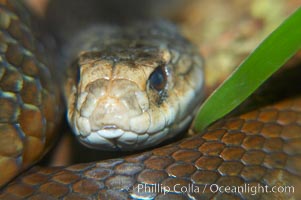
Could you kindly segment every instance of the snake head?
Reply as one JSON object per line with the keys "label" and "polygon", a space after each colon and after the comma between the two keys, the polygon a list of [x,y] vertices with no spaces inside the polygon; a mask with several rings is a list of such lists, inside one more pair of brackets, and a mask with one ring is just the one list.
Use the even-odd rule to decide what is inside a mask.
{"label": "snake head", "polygon": [[173,137],[187,126],[191,120],[196,106],[199,102],[201,95],[197,95],[202,88],[203,82],[203,73],[201,69],[202,62],[197,54],[189,51],[179,53],[177,49],[173,49],[164,43],[145,39],[135,40],[127,38],[128,41],[116,39],[105,48],[99,48],[82,52],[71,67],[73,74],[67,81],[68,89],[66,93],[68,105],[68,121],[80,142],[89,147],[106,150],[133,150],[146,148],[157,144],[168,138]]}

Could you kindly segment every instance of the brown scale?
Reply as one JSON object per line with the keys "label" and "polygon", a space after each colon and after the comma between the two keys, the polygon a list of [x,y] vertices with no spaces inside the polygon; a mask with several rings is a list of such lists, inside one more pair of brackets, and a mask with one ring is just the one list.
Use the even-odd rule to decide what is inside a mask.
{"label": "brown scale", "polygon": [[[42,53],[37,45],[37,41],[33,39],[32,34],[28,27],[29,23],[27,20],[30,17],[21,11],[19,5],[12,1],[2,1],[0,4],[1,31],[0,33],[1,43],[0,86],[0,102],[1,106],[0,123],[1,128],[0,133],[0,186],[6,183],[12,178],[31,165],[39,160],[50,146],[56,134],[55,127],[57,127],[61,115],[59,111],[59,100],[58,91],[52,80],[49,70],[45,65],[46,59],[42,60],[40,57]],[[41,53],[36,57],[36,51]],[[19,16],[22,16],[23,21]]]}
{"label": "brown scale", "polygon": [[[255,186],[259,184],[273,186],[279,186],[292,185],[296,187],[300,186],[300,148],[301,136],[296,131],[300,130],[301,110],[301,98],[297,96],[258,109],[238,116],[228,117],[214,124],[203,134],[148,152],[138,155],[86,164],[81,164],[64,168],[42,168],[36,167],[7,187],[3,192],[0,197],[4,199],[33,198],[88,198],[109,198],[126,199],[136,196],[138,184],[160,184],[171,187],[177,184],[188,187],[193,184],[203,189],[206,184],[231,185],[239,186],[245,183]],[[168,193],[164,195],[156,192],[144,193],[139,192],[139,195],[161,199],[188,199],[193,197],[197,199],[214,197],[218,199],[238,199],[251,198],[258,199],[278,197],[287,198],[300,196],[297,190],[293,193],[261,193],[253,196],[249,193],[231,194],[211,193],[208,188],[204,191],[185,193]],[[287,119],[283,117],[283,113],[290,113]]]}

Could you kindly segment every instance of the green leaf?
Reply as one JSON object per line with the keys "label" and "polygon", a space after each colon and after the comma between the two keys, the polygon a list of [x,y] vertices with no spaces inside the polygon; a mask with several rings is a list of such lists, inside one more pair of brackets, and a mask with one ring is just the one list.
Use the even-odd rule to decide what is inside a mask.
{"label": "green leaf", "polygon": [[214,92],[211,95],[204,103],[201,107],[194,121],[194,129],[199,132],[205,128],[213,122],[227,114],[240,104],[251,94],[269,77],[277,70],[301,48],[301,7],[300,7],[292,14],[273,32],[253,51],[221,86]]}

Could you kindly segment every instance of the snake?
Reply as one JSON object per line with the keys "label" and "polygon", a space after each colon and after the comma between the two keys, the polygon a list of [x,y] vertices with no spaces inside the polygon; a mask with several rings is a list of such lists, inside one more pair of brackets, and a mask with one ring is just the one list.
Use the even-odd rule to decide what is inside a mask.
{"label": "snake", "polygon": [[[73,35],[71,42],[62,47],[64,53],[58,62],[54,61],[52,55],[59,50],[52,51],[39,41],[44,39],[42,33],[36,28],[37,24],[19,1],[9,0],[1,0],[0,5],[0,49],[1,53],[0,82],[0,186],[0,199],[298,199],[301,195],[297,188],[301,182],[301,168],[300,164],[301,148],[301,111],[300,82],[298,76],[300,69],[290,66],[283,69],[262,87],[259,92],[234,111],[196,135],[165,146],[154,148],[148,151],[125,157],[59,167],[43,167],[35,166],[26,170],[40,159],[51,146],[58,133],[63,116],[62,95],[68,108],[67,115],[69,124],[80,142],[89,147],[117,151],[150,148],[182,132],[187,129],[204,95],[203,61],[195,47],[183,37],[174,25],[166,21],[139,21],[124,25],[99,24]],[[61,67],[62,73],[55,67],[59,63]],[[64,78],[55,79],[63,74]]]}

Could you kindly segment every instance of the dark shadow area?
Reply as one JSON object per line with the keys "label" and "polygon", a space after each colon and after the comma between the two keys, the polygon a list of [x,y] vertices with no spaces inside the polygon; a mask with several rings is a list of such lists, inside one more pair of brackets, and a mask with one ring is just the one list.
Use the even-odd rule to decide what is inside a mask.
{"label": "dark shadow area", "polygon": [[147,1],[135,0],[63,0],[51,0],[46,13],[46,22],[48,29],[57,34],[62,38],[68,37],[74,35],[79,30],[90,25],[102,23],[109,24],[125,24],[132,21],[160,18],[168,18],[174,15],[181,7],[184,3],[184,1],[178,0],[167,0],[163,1],[159,0],[149,0]]}

